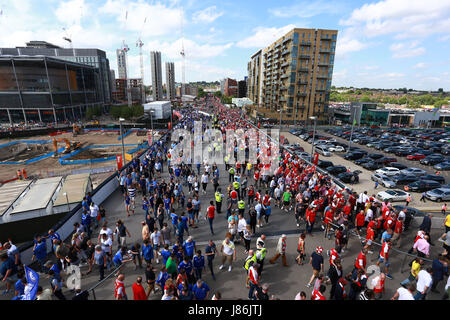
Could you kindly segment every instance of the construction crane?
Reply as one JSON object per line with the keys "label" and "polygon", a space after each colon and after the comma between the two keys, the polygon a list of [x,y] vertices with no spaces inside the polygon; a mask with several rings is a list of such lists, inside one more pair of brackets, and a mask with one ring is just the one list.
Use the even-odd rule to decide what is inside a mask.
{"label": "construction crane", "polygon": [[[125,80],[127,89],[127,93],[128,107],[131,107],[132,103],[131,94],[131,89],[128,77],[128,66],[129,68],[128,61],[128,56],[127,52],[130,50],[128,46],[123,39],[121,51],[122,50],[124,54],[126,68],[125,69]],[[128,13],[128,11],[126,11],[125,21],[125,25],[126,25]]]}
{"label": "construction crane", "polygon": [[145,89],[144,82],[144,66],[143,57],[142,48],[144,44],[141,39],[141,37],[142,31],[145,25],[147,18],[145,18],[144,21],[143,26],[139,35],[139,37],[136,43],[136,46],[139,47],[140,61],[140,67],[142,83],[141,84],[141,94],[142,98],[141,99],[143,105],[146,101]]}
{"label": "construction crane", "polygon": [[181,94],[181,98],[185,93],[185,58],[184,41],[183,22],[183,11],[181,8],[180,13],[180,17],[181,37],[181,42],[182,48],[180,54],[182,57],[182,75]]}
{"label": "construction crane", "polygon": [[71,142],[65,138],[59,139],[55,139],[57,138],[53,137],[53,143],[54,153],[53,157],[57,157],[58,155],[58,142],[64,142],[66,146],[65,145],[65,150],[62,152],[63,154],[68,153],[81,147],[81,143],[77,141]]}

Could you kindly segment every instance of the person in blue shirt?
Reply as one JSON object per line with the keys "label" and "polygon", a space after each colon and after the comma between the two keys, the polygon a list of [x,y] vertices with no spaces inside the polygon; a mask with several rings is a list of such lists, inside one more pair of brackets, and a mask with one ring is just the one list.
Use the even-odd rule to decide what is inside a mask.
{"label": "person in blue shirt", "polygon": [[176,167],[174,171],[176,178],[179,178],[181,171],[182,170],[178,167]]}
{"label": "person in blue shirt", "polygon": [[183,224],[182,223],[182,218],[180,217],[178,217],[178,221],[176,233],[178,241],[181,243],[183,243],[183,237],[185,228]]}
{"label": "person in blue shirt", "polygon": [[195,242],[190,235],[185,242],[183,244],[183,249],[186,256],[190,258],[188,259],[192,259],[196,250]]}
{"label": "person in blue shirt", "polygon": [[83,211],[81,219],[81,223],[86,231],[88,235],[89,239],[91,237],[91,233],[92,233],[90,228],[91,222],[91,217],[89,213],[89,211]]}
{"label": "person in blue shirt", "polygon": [[13,258],[8,256],[6,252],[1,255],[0,259],[2,263],[0,267],[0,278],[2,283],[6,282],[6,290],[2,293],[5,294],[9,293],[9,292],[11,285],[16,283],[18,279],[17,274],[17,267],[15,263]]}
{"label": "person in blue shirt", "polygon": [[142,207],[143,211],[144,210],[146,216],[148,214],[149,204],[148,199],[147,201],[147,197],[144,196],[143,198]]}
{"label": "person in blue shirt", "polygon": [[89,208],[92,202],[92,197],[90,192],[88,192],[86,196],[87,206],[88,204]]}
{"label": "person in blue shirt", "polygon": [[192,290],[195,298],[197,300],[207,300],[210,289],[208,285],[204,282],[201,280],[197,280],[196,284],[194,285]]}
{"label": "person in blue shirt", "polygon": [[271,212],[271,207],[269,203],[265,208],[265,218],[266,224],[268,224]]}
{"label": "person in blue shirt", "polygon": [[193,259],[193,264],[196,280],[201,279],[203,270],[206,270],[205,265],[205,259],[203,255],[202,257],[202,253],[199,249],[196,253],[196,254]]}
{"label": "person in blue shirt", "polygon": [[89,211],[90,209],[88,202],[86,197],[83,197],[82,203],[82,207],[84,210],[85,211]]}
{"label": "person in blue shirt", "polygon": [[171,255],[171,251],[169,250],[169,246],[170,245],[166,244],[165,243],[164,248],[160,253],[163,259],[163,265],[166,265],[167,260],[170,256]]}
{"label": "person in blue shirt", "polygon": [[172,248],[172,252],[176,254],[176,256],[178,263],[182,261],[184,256],[183,251],[181,247],[181,244],[179,240],[176,240],[176,242],[173,246]]}
{"label": "person in blue shirt", "polygon": [[42,273],[47,273],[45,266],[47,255],[46,243],[45,238],[39,238],[38,242],[35,247],[33,251],[32,261],[36,260],[36,258],[39,265],[39,268]]}
{"label": "person in blue shirt", "polygon": [[127,253],[127,248],[125,247],[121,247],[121,249],[114,255],[113,262],[116,268],[120,267],[121,266],[125,263],[132,261],[132,259],[126,257]]}
{"label": "person in blue shirt", "polygon": [[185,197],[184,192],[181,191],[180,194],[180,205],[183,210],[184,210],[185,204]]}
{"label": "person in blue shirt", "polygon": [[176,233],[178,222],[178,215],[174,212],[173,208],[170,216],[172,224],[174,229],[174,233]]}
{"label": "person in blue shirt", "polygon": [[60,276],[61,271],[57,264],[54,263],[50,260],[46,262],[44,266],[45,266],[46,270],[53,270],[54,272],[55,277],[59,280],[61,280],[61,274]]}
{"label": "person in blue shirt", "polygon": [[27,280],[22,271],[20,274],[18,274],[19,278],[15,284],[15,297],[20,297],[20,296],[24,295],[25,286],[27,285]]}
{"label": "person in blue shirt", "polygon": [[189,282],[193,283],[193,272],[192,274],[193,269],[193,265],[191,260],[186,256],[184,256],[183,261],[180,262],[178,266],[177,271],[180,272],[180,269],[184,269],[188,278]]}
{"label": "person in blue shirt", "polygon": [[166,212],[166,213],[170,220],[171,199],[166,195],[164,195],[164,205]]}
{"label": "person in blue shirt", "polygon": [[165,266],[164,265],[161,269],[161,270],[156,281],[157,286],[158,285],[162,292],[164,292],[164,289],[165,283],[170,276],[169,275]]}
{"label": "person in blue shirt", "polygon": [[142,255],[147,264],[150,264],[154,258],[153,248],[149,240],[147,238],[145,241],[144,239],[143,245],[141,251],[142,251]]}
{"label": "person in blue shirt", "polygon": [[188,223],[188,219],[189,221],[188,217],[185,216],[185,212],[182,212],[181,215],[181,222],[188,236],[189,236]]}

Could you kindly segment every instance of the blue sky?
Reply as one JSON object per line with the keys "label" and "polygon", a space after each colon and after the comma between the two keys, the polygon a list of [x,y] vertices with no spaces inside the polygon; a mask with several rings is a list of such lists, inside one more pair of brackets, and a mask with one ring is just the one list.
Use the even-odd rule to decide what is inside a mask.
{"label": "blue sky", "polygon": [[175,61],[176,81],[181,81],[181,41],[183,37],[186,55],[186,81],[217,80],[226,77],[241,79],[247,75],[247,63],[251,55],[261,48],[266,46],[295,27],[339,29],[333,78],[333,85],[344,86],[387,88],[405,87],[428,90],[435,90],[440,87],[450,91],[450,0],[426,0],[343,1],[323,0],[301,1],[233,0],[224,1],[202,0],[131,1],[119,0],[70,0],[66,1],[48,0],[0,0],[0,47],[23,46],[28,40],[43,40],[67,47],[64,36],[70,36],[75,47],[95,47],[106,51],[109,59],[111,68],[117,70],[116,51],[124,39],[131,49],[129,53],[130,77],[140,76],[139,61],[139,52],[135,45],[140,34],[144,44],[145,84],[151,84],[149,51],[157,50],[162,52],[162,61]]}

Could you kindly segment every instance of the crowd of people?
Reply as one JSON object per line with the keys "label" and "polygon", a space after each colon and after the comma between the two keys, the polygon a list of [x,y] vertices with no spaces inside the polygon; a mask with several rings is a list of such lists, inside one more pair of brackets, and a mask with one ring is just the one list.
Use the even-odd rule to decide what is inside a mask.
{"label": "crowd of people", "polygon": [[[70,265],[88,264],[88,274],[98,269],[100,282],[105,278],[105,272],[115,272],[114,298],[120,300],[127,299],[125,264],[130,263],[143,271],[132,284],[133,300],[144,300],[157,297],[162,300],[221,300],[222,294],[204,281],[204,275],[207,271],[214,280],[217,269],[232,272],[240,243],[247,256],[242,267],[247,274],[245,286],[249,289],[247,298],[260,300],[277,299],[269,291],[269,284],[261,281],[265,263],[275,264],[281,257],[281,267],[287,267],[287,235],[281,234],[276,247],[267,260],[266,238],[261,231],[271,227],[270,216],[274,208],[291,213],[293,221],[299,229],[296,263],[301,266],[309,263],[312,273],[305,290],[298,293],[294,300],[370,300],[374,299],[423,300],[430,291],[437,292],[437,286],[447,278],[442,299],[449,299],[448,265],[450,254],[450,214],[445,217],[442,250],[437,257],[430,254],[432,214],[425,215],[409,252],[411,272],[391,298],[384,294],[385,279],[393,280],[390,270],[390,256],[408,240],[403,233],[410,227],[408,209],[396,210],[389,201],[382,202],[364,192],[359,194],[337,186],[327,174],[318,171],[316,167],[272,143],[270,139],[260,134],[226,142],[226,130],[250,129],[254,126],[239,112],[224,107],[214,99],[214,117],[209,117],[192,109],[182,111],[183,117],[175,127],[194,132],[194,122],[202,120],[202,141],[213,127],[221,131],[221,141],[212,139],[208,152],[222,154],[219,145],[225,144],[223,151],[224,174],[220,165],[210,161],[179,162],[173,161],[180,153],[181,140],[173,143],[168,135],[153,144],[142,159],[133,159],[131,165],[117,175],[127,217],[136,215],[136,207],[141,206],[144,213],[142,236],[128,244],[132,236],[122,220],[117,220],[112,228],[103,208],[94,203],[89,193],[82,202],[83,212],[81,221],[74,224],[74,232],[70,243],[64,243],[57,233],[52,230],[44,237],[36,237],[33,253],[40,272],[48,274],[53,295],[59,299],[67,299],[62,293],[63,280],[60,272]],[[214,221],[223,211],[227,220],[227,228],[224,240],[219,245],[210,239],[203,252],[197,247],[194,234],[201,220],[208,221],[211,237],[215,234]],[[20,255],[11,244],[6,243],[0,272],[9,284],[14,284],[17,292],[25,280],[19,269],[12,271],[14,266],[20,267]],[[343,271],[342,259],[351,237],[356,238],[362,247],[351,269]],[[326,251],[318,244],[308,258],[305,242],[313,242],[319,229],[329,241],[334,241],[334,248]],[[370,254],[377,255],[378,273],[371,278],[372,271],[368,270],[367,259]],[[56,258],[54,263],[48,260],[45,244],[46,238],[53,242],[52,250]],[[207,193],[209,183],[213,184],[214,196],[205,204],[199,198]],[[249,161],[251,143],[256,143],[256,164]],[[272,153],[277,154],[275,166],[267,162]],[[219,185],[222,175],[228,176],[228,185]],[[95,229],[99,229],[97,238],[91,237]],[[242,160],[238,155],[242,150],[245,156]],[[213,262],[220,255],[220,263]]]}

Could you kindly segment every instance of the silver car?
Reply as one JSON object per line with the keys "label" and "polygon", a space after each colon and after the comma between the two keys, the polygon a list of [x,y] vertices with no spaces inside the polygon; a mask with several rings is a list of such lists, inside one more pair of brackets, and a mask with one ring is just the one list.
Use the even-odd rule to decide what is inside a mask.
{"label": "silver car", "polygon": [[374,181],[376,181],[383,186],[387,188],[392,188],[396,186],[396,183],[389,177],[385,175],[379,173],[375,173],[371,175],[371,179]]}
{"label": "silver car", "polygon": [[427,174],[428,173],[424,170],[417,168],[408,168],[400,171],[401,174],[407,175],[422,176]]}
{"label": "silver car", "polygon": [[449,201],[450,199],[450,189],[444,188],[438,188],[426,192],[425,195],[426,198],[432,201],[435,201],[439,202],[444,201]]}

